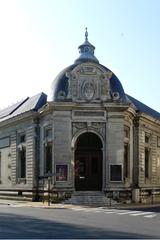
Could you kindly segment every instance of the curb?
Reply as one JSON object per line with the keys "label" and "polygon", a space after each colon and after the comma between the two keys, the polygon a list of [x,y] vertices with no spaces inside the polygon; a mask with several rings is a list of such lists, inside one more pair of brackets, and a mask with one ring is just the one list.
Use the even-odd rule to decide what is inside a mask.
{"label": "curb", "polygon": [[[49,207],[46,201],[44,204],[40,202],[21,202],[11,201],[3,200],[5,201],[0,201],[0,205],[6,205],[14,207],[28,207],[39,208],[56,209],[64,209],[75,208],[82,207],[91,208],[95,208],[97,207],[95,206],[80,205],[66,204],[50,204],[50,206]],[[101,208],[116,209],[128,209],[149,208],[160,207],[160,203],[156,203],[158,204],[129,204],[121,205],[105,206],[101,206],[101,207]],[[98,205],[97,208],[100,207]]]}

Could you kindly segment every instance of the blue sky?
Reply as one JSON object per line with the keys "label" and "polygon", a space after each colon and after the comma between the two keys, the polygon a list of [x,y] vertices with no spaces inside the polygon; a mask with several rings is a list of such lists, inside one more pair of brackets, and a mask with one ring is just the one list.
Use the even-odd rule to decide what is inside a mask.
{"label": "blue sky", "polygon": [[32,96],[42,91],[49,95],[51,94],[51,86],[52,82],[58,73],[64,68],[72,64],[78,56],[78,46],[84,42],[84,35],[85,27],[88,27],[89,41],[96,47],[95,54],[99,61],[115,73],[123,85],[125,92],[160,112],[159,95],[160,78],[159,74],[160,62],[160,0],[71,0],[0,0],[0,79],[1,85],[0,104],[0,108],[10,105],[28,96]]}

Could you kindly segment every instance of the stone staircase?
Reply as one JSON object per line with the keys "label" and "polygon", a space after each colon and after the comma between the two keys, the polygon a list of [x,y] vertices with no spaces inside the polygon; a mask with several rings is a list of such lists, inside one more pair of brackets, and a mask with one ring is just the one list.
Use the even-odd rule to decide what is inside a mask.
{"label": "stone staircase", "polygon": [[99,191],[78,191],[73,193],[71,198],[64,201],[63,203],[66,204],[80,205],[89,206],[97,207],[104,206],[111,206],[117,204],[117,202],[111,199],[106,197],[104,193]]}

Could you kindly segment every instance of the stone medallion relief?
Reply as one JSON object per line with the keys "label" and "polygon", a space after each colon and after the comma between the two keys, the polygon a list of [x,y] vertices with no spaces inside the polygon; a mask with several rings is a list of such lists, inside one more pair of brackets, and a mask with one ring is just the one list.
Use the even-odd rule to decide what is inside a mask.
{"label": "stone medallion relief", "polygon": [[71,71],[66,73],[66,75],[68,79],[68,94],[67,98],[72,100],[73,101],[85,102],[87,101],[92,102],[90,101],[97,102],[106,101],[110,99],[111,99],[110,92],[110,79],[112,76],[112,72],[108,71],[105,71],[97,67],[96,64],[87,63],[79,65]]}
{"label": "stone medallion relief", "polygon": [[81,90],[83,95],[85,96],[83,97],[87,100],[91,100],[94,96],[95,92],[95,86],[93,82],[91,81],[84,81],[84,82],[83,86]]}

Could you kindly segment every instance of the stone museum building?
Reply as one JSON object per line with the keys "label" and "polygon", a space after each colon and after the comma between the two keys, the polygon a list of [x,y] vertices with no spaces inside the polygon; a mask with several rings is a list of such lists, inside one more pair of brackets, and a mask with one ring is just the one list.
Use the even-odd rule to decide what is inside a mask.
{"label": "stone museum building", "polygon": [[154,110],[137,100],[133,97],[126,94],[120,81],[112,71],[100,63],[94,54],[95,47],[88,40],[88,33],[86,29],[84,43],[79,46],[79,57],[75,60],[73,64],[61,71],[54,80],[52,86],[52,100],[48,102],[46,94],[40,93],[32,97],[29,97],[5,109],[0,111],[0,197],[5,197],[6,195],[29,196],[34,200],[38,199],[42,195],[43,189],[47,192],[49,182],[51,194],[59,196],[70,197],[70,201],[78,199],[78,195],[97,196],[106,200],[110,198],[118,202],[141,202],[160,201],[160,113]]}

